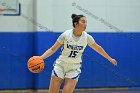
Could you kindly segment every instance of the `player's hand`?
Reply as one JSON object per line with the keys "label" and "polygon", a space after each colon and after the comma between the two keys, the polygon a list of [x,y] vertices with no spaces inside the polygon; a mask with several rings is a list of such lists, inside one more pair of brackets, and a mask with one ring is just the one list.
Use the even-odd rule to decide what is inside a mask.
{"label": "player's hand", "polygon": [[110,59],[109,61],[115,66],[117,66],[117,61],[114,59]]}

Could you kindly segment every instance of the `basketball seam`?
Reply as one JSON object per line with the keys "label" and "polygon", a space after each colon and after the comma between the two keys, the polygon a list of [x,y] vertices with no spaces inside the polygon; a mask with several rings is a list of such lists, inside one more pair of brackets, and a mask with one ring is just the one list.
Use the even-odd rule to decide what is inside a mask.
{"label": "basketball seam", "polygon": [[38,65],[42,63],[45,63],[43,62],[40,63],[35,65],[28,68],[31,68]]}

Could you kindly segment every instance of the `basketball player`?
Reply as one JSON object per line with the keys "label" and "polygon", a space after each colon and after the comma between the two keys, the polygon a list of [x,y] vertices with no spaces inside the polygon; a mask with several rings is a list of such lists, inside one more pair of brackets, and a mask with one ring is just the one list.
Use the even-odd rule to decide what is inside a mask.
{"label": "basketball player", "polygon": [[103,48],[96,43],[92,36],[85,32],[87,24],[87,21],[85,16],[81,15],[72,14],[72,21],[74,29],[67,30],[59,36],[59,37],[53,46],[49,49],[42,55],[40,57],[43,59],[47,58],[57,51],[60,46],[62,46],[62,50],[61,54],[54,64],[54,68],[52,72],[52,76],[50,82],[49,93],[58,93],[62,82],[64,79],[64,86],[62,92],[63,93],[72,93],[75,87],[81,72],[81,69],[80,69],[82,61],[81,59],[82,53],[83,53],[86,46],[88,45],[93,49],[104,57],[108,60],[114,65],[116,66],[117,64],[116,60],[112,58],[105,52]]}

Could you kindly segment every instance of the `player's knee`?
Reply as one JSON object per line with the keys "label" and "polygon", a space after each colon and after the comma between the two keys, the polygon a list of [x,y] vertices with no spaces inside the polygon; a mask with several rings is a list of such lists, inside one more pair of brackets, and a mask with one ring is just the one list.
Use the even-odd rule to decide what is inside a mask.
{"label": "player's knee", "polygon": [[70,87],[64,87],[62,91],[62,93],[73,93],[73,91],[74,89]]}
{"label": "player's knee", "polygon": [[75,83],[71,82],[66,83],[66,81],[62,92],[63,93],[73,93],[73,92],[75,88],[76,83],[74,82]]}
{"label": "player's knee", "polygon": [[53,77],[51,78],[55,85],[56,84],[61,84],[63,80],[60,78],[55,76],[51,76]]}

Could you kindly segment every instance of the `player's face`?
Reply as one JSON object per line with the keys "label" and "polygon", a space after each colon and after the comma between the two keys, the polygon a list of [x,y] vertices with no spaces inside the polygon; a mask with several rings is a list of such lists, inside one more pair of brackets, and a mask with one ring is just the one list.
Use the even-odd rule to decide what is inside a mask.
{"label": "player's face", "polygon": [[85,17],[81,17],[83,18],[80,18],[78,26],[82,31],[85,31],[87,25],[87,21]]}

